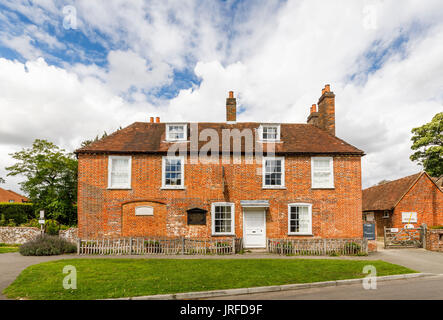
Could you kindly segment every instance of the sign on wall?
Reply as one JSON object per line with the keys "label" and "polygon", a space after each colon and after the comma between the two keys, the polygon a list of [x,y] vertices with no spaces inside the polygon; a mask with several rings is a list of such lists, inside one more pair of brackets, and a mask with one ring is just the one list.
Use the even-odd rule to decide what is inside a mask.
{"label": "sign on wall", "polygon": [[138,216],[152,216],[154,213],[154,208],[150,206],[139,206],[135,208],[135,215]]}
{"label": "sign on wall", "polygon": [[402,223],[417,223],[417,213],[415,212],[402,212]]}

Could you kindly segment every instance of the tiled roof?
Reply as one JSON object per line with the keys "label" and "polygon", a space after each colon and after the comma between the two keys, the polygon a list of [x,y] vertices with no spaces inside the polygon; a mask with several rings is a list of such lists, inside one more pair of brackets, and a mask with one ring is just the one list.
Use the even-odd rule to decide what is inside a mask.
{"label": "tiled roof", "polygon": [[[153,123],[137,122],[85,147],[76,150],[76,153],[166,153],[172,142],[165,142],[165,123]],[[275,152],[279,154],[292,153],[327,154],[349,154],[363,156],[364,152],[336,137],[310,124],[281,124],[281,142],[275,143]],[[218,134],[220,150],[222,143],[222,129],[259,129],[260,123],[247,122],[231,124],[225,123],[206,123],[198,123],[198,128],[199,132],[205,129],[215,129]],[[206,144],[209,141],[199,141],[199,148]],[[242,151],[244,151],[244,139],[242,139]],[[266,144],[263,144],[266,152]],[[188,122],[188,132],[190,126]]]}
{"label": "tiled roof", "polygon": [[418,179],[423,173],[419,173],[379,185],[368,188],[363,190],[362,198],[362,202],[363,211],[380,210],[389,210],[393,209],[398,202],[409,189]]}
{"label": "tiled roof", "polygon": [[6,190],[2,188],[0,188],[0,202],[9,202],[10,200],[14,200],[15,203],[29,202],[30,200],[26,197],[19,194],[15,192],[10,190]]}

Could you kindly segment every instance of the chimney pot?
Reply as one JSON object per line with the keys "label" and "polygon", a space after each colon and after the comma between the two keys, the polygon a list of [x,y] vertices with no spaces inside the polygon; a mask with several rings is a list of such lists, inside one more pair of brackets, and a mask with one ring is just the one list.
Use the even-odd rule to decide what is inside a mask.
{"label": "chimney pot", "polygon": [[330,86],[331,85],[327,84],[325,86],[325,92],[330,92]]}
{"label": "chimney pot", "polygon": [[322,91],[322,96],[325,92],[325,88],[323,88]]}
{"label": "chimney pot", "polygon": [[234,94],[233,91],[229,91],[229,98],[234,98]]}
{"label": "chimney pot", "polygon": [[150,123],[154,123],[154,117],[150,117]]}
{"label": "chimney pot", "polygon": [[160,117],[156,117],[156,123],[160,123]]}
{"label": "chimney pot", "polygon": [[311,109],[311,114],[315,112],[316,112],[316,104],[312,104]]}

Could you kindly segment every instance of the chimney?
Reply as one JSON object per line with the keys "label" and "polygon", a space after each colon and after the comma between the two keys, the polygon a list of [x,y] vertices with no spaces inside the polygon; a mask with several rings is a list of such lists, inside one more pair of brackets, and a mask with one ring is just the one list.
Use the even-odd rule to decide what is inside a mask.
{"label": "chimney", "polygon": [[150,117],[150,123],[154,123],[154,117]]}
{"label": "chimney", "polygon": [[311,113],[308,119],[308,123],[312,124],[324,130],[333,135],[335,135],[335,95],[330,89],[330,85],[326,84],[322,90],[322,94],[318,101],[318,112],[313,112],[314,104],[311,108]]}
{"label": "chimney", "polygon": [[316,104],[313,104],[311,107],[310,111],[310,115],[308,116],[307,123],[310,124],[317,126],[318,126],[318,115],[317,108]]}
{"label": "chimney", "polygon": [[156,123],[160,123],[160,117],[156,117]]}
{"label": "chimney", "polygon": [[229,91],[229,96],[226,100],[226,121],[229,122],[236,122],[236,98],[234,98],[234,94],[233,91]]}

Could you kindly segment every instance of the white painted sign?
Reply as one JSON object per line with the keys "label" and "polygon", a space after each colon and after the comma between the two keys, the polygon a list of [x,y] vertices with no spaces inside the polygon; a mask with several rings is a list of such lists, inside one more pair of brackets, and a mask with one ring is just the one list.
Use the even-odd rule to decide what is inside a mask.
{"label": "white painted sign", "polygon": [[414,225],[412,224],[407,224],[406,223],[405,228],[409,229],[413,229],[414,227]]}
{"label": "white painted sign", "polygon": [[150,206],[139,206],[135,208],[135,215],[138,216],[152,216],[154,213],[154,208]]}
{"label": "white painted sign", "polygon": [[45,224],[45,220],[38,220],[39,224]]}
{"label": "white painted sign", "polygon": [[40,219],[44,219],[44,210],[41,210],[40,213]]}
{"label": "white painted sign", "polygon": [[417,223],[417,213],[415,212],[402,212],[402,223]]}
{"label": "white painted sign", "polygon": [[372,212],[370,212],[366,214],[366,221],[370,222],[374,221],[374,213]]}
{"label": "white painted sign", "polygon": [[393,233],[397,233],[398,232],[398,228],[391,228],[391,232]]}

